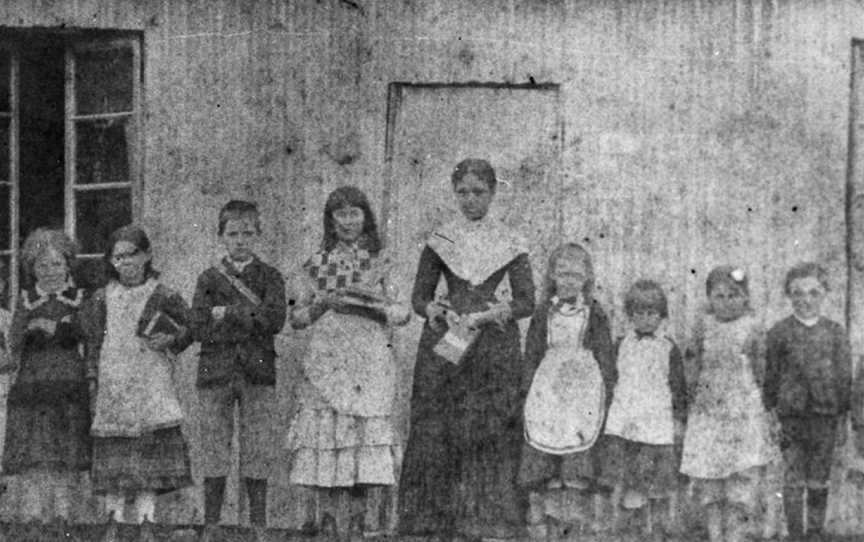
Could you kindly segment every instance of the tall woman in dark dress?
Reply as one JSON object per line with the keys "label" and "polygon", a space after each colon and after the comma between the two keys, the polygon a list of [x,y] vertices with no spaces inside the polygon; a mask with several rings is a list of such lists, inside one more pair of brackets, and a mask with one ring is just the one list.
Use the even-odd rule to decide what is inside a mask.
{"label": "tall woman in dark dress", "polygon": [[[534,286],[526,246],[512,230],[488,214],[497,184],[494,170],[486,160],[467,159],[459,163],[452,174],[452,184],[462,217],[434,231],[421,255],[412,296],[413,310],[426,319],[417,354],[411,403],[410,430],[400,481],[400,530],[404,533],[441,533],[449,537],[459,531],[476,536],[513,536],[525,517],[515,483],[522,437],[519,392],[522,371],[519,332],[516,320],[530,316],[534,307]],[[447,329],[445,310],[453,311],[480,332],[457,366],[434,353],[434,347]],[[512,301],[500,302],[494,293],[506,276],[509,280]],[[440,277],[446,280],[449,309],[434,295]]]}

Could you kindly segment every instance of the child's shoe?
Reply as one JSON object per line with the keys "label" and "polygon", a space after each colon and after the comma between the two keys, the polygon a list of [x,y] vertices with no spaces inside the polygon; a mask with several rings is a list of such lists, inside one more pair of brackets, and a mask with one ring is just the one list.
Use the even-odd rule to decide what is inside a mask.
{"label": "child's shoe", "polygon": [[638,509],[643,507],[648,503],[646,496],[642,493],[636,490],[628,489],[625,494],[622,500],[622,505],[625,509],[632,510]]}
{"label": "child's shoe", "polygon": [[321,537],[325,540],[334,542],[338,541],[338,529],[336,520],[330,513],[325,513],[322,518],[320,532]]}
{"label": "child's shoe", "polygon": [[573,489],[581,491],[585,491],[591,488],[591,484],[583,479],[568,479],[562,481],[563,486],[569,489]]}
{"label": "child's shoe", "polygon": [[107,524],[105,530],[101,539],[101,542],[120,542],[118,531],[118,524],[112,517]]}
{"label": "child's shoe", "polygon": [[320,530],[319,525],[313,520],[308,520],[301,526],[300,531],[301,534],[307,537],[315,537],[319,534]]}
{"label": "child's shoe", "polygon": [[225,542],[226,540],[222,529],[220,525],[216,523],[207,523],[202,530],[200,540],[199,542]]}
{"label": "child's shoe", "polygon": [[362,542],[364,539],[363,535],[364,531],[364,518],[362,514],[358,514],[351,517],[349,523],[345,538],[347,542]]}
{"label": "child's shoe", "polygon": [[530,542],[547,542],[548,538],[549,532],[547,525],[543,523],[539,523],[541,524],[528,525],[526,529],[528,534],[528,538]]}
{"label": "child's shoe", "polygon": [[562,489],[563,485],[563,481],[557,478],[552,478],[554,479],[549,480],[546,485],[546,489],[551,490],[558,490]]}
{"label": "child's shoe", "polygon": [[146,519],[139,527],[139,533],[138,542],[157,542],[157,540],[154,531],[154,527],[153,523]]}

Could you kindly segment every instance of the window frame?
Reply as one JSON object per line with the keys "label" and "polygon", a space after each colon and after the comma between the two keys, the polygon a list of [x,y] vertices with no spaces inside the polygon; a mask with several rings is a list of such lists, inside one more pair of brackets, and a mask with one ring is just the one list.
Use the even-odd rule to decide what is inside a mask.
{"label": "window frame", "polygon": [[8,143],[8,177],[6,181],[0,181],[0,185],[7,186],[8,191],[6,204],[9,236],[7,249],[0,250],[0,256],[9,256],[9,262],[6,274],[9,309],[16,306],[20,280],[19,274],[20,262],[20,234],[19,161],[19,119],[20,115],[19,100],[19,68],[20,58],[17,43],[3,39],[0,43],[0,51],[9,55],[9,112],[0,112],[0,118],[9,118]]}
{"label": "window frame", "polygon": [[[132,221],[139,217],[142,186],[143,154],[142,111],[142,84],[141,39],[137,36],[107,39],[75,39],[65,47],[65,63],[64,162],[64,181],[65,231],[73,239],[77,238],[77,193],[128,188],[130,192]],[[128,111],[79,115],[76,110],[75,77],[76,66],[75,55],[80,52],[114,50],[128,47],[132,52],[132,109]],[[131,126],[132,137],[127,143],[132,155],[129,165],[129,178],[128,182],[92,183],[76,183],[77,177],[76,165],[78,141],[76,127],[76,122],[126,118]],[[103,253],[79,253],[78,259],[93,259],[103,257]]]}

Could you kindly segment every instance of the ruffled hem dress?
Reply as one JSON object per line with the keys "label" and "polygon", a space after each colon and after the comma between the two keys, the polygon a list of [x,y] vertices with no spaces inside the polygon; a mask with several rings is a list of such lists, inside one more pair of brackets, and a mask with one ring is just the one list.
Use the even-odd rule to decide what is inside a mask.
{"label": "ruffled hem dress", "polygon": [[[392,411],[395,394],[395,365],[383,319],[371,311],[346,309],[339,311],[329,310],[312,325],[310,342],[303,361],[303,377],[299,391],[300,408],[290,424],[286,445],[292,457],[290,483],[326,488],[365,485],[396,485],[396,468],[401,452],[393,426]],[[313,256],[304,267],[316,291],[325,292],[350,286],[381,289],[383,259],[358,246],[341,244],[330,251],[322,251]]]}

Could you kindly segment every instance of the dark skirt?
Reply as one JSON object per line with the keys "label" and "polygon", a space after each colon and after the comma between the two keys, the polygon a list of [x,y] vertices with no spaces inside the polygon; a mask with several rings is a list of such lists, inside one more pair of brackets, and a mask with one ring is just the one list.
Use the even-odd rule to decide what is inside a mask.
{"label": "dark skirt", "polygon": [[652,498],[665,497],[677,487],[679,462],[674,445],[655,445],[627,440],[614,435],[603,435],[599,447],[602,451],[602,478],[605,484],[612,486],[620,484],[625,488],[639,491]]}
{"label": "dark skirt", "polygon": [[7,421],[3,459],[3,474],[16,474],[31,470],[62,472],[86,471],[90,468],[92,439],[89,432],[91,420],[87,384],[83,382],[26,383],[17,381],[10,390],[7,406]]}
{"label": "dark skirt", "polygon": [[550,454],[537,450],[525,442],[523,445],[518,477],[519,484],[525,488],[531,490],[543,489],[550,481],[566,482],[569,487],[580,487],[586,490],[596,490],[602,488],[601,472],[600,467],[601,453],[597,443],[591,448],[584,451],[560,456]]}
{"label": "dark skirt", "polygon": [[157,493],[165,493],[192,485],[189,454],[186,441],[179,427],[155,430],[140,437],[94,437],[92,480],[94,491],[101,493],[117,493],[129,491],[153,491]]}
{"label": "dark skirt", "polygon": [[458,367],[435,355],[432,349],[440,336],[426,326],[419,345],[411,404],[411,424],[400,481],[400,530],[404,533],[424,533],[458,529],[496,533],[523,526],[525,505],[515,484],[522,438],[520,385],[521,377],[521,358],[518,327],[512,322],[504,331],[493,327],[485,328]]}

